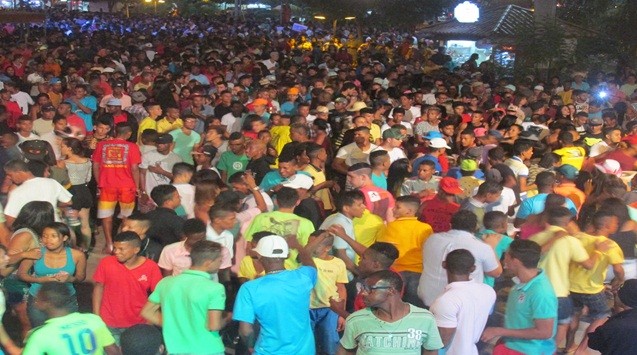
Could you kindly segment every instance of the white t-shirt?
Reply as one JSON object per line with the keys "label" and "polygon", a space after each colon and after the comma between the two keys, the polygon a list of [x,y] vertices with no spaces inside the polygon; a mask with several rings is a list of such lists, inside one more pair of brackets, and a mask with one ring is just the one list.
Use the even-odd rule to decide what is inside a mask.
{"label": "white t-shirt", "polygon": [[181,199],[181,205],[186,212],[188,218],[195,218],[194,211],[194,203],[195,187],[190,184],[172,184],[176,188]]}
{"label": "white t-shirt", "polygon": [[374,144],[370,144],[370,146],[367,150],[363,151],[355,143],[351,143],[340,148],[337,153],[336,158],[344,159],[347,166],[351,166],[357,163],[369,163],[369,154],[373,151],[379,147]]}
{"label": "white t-shirt", "polygon": [[601,141],[591,146],[589,156],[591,157],[595,157],[600,155],[610,150],[611,148],[605,141]]}
{"label": "white t-shirt", "polygon": [[221,121],[221,125],[226,126],[226,129],[228,133],[232,133],[241,131],[242,118],[240,117],[235,117],[231,112],[222,116]]}
{"label": "white t-shirt", "polygon": [[516,178],[523,177],[528,177],[529,173],[529,170],[527,166],[523,163],[519,157],[515,156],[513,157],[508,159],[503,163],[506,165],[512,170],[516,177]]}
{"label": "white t-shirt", "polygon": [[437,233],[428,238],[423,247],[423,271],[421,275],[418,290],[418,296],[423,300],[425,305],[431,306],[437,297],[442,294],[447,283],[447,279],[446,270],[441,266],[448,253],[454,250],[461,249],[467,249],[472,253],[476,261],[474,272],[470,276],[471,279],[482,284],[484,277],[484,272],[488,272],[498,268],[499,264],[494,252],[490,246],[478,239],[471,233],[459,230],[451,230],[447,232]]}
{"label": "white t-shirt", "polygon": [[[517,202],[516,198],[515,193],[511,188],[507,187],[503,187],[503,190],[500,199],[493,203],[485,205],[485,212],[495,211],[499,211],[507,214],[509,207],[514,206]],[[477,186],[473,191],[472,197],[476,195],[478,190]]]}
{"label": "white t-shirt", "polygon": [[6,216],[17,217],[23,206],[29,202],[34,201],[45,201],[50,203],[56,211],[55,221],[62,221],[57,211],[57,206],[58,202],[67,203],[71,202],[72,194],[56,181],[52,179],[48,178],[35,177],[24,182],[9,193],[7,205],[4,212]]}
{"label": "white t-shirt", "polygon": [[51,131],[41,135],[39,138],[42,140],[46,141],[51,145],[56,158],[56,160],[60,160],[62,156],[61,155],[61,147],[62,137],[59,136],[55,134],[55,131]]}
{"label": "white t-shirt", "polygon": [[[253,195],[251,194],[249,195],[243,199],[243,203],[246,207],[247,208],[258,208],[257,205],[256,201]],[[266,192],[260,190],[260,194],[264,197],[265,203],[267,207],[268,212],[270,212],[274,210],[274,204],[271,198]]]}
{"label": "white t-shirt", "polygon": [[159,185],[170,183],[170,179],[164,175],[153,173],[146,169],[150,166],[154,166],[158,164],[163,169],[171,173],[173,166],[177,163],[182,162],[182,160],[177,154],[170,152],[166,155],[159,153],[156,149],[143,154],[141,163],[138,168],[147,170],[145,176],[145,191],[150,195],[153,188]]}
{"label": "white t-shirt", "polygon": [[217,242],[223,246],[228,249],[231,259],[234,255],[234,237],[230,231],[224,230],[221,234],[217,234],[215,230],[211,226],[208,222],[206,229],[206,240]]}
{"label": "white t-shirt", "polygon": [[375,150],[383,150],[387,151],[390,158],[390,163],[392,163],[400,159],[406,158],[406,156],[403,150],[397,147],[390,150],[388,150],[380,146]]}
{"label": "white t-shirt", "polygon": [[438,297],[430,308],[435,317],[437,326],[443,328],[456,328],[454,336],[445,353],[449,355],[478,355],[476,344],[480,338],[486,324],[489,314],[496,300],[496,293],[491,286],[471,280],[470,281],[452,282],[445,287],[445,292]]}
{"label": "white t-shirt", "polygon": [[31,132],[28,137],[23,137],[21,134],[17,133],[16,134],[18,137],[18,144],[28,140],[39,140],[40,138],[38,135]]}
{"label": "white t-shirt", "polygon": [[31,97],[30,95],[25,92],[20,91],[10,96],[11,97],[11,101],[13,101],[17,103],[21,109],[24,115],[28,114],[30,105],[34,105],[35,103]]}

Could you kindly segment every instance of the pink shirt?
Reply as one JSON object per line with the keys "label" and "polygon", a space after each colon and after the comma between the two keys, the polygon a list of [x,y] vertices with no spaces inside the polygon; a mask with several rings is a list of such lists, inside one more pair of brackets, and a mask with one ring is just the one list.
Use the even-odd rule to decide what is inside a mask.
{"label": "pink shirt", "polygon": [[[158,262],[159,267],[165,270],[172,270],[172,275],[175,276],[180,274],[185,270],[189,269],[191,265],[191,260],[189,252],[185,249],[184,245],[185,241],[174,243],[168,245],[163,249]],[[229,268],[232,264],[231,257],[229,251],[226,247],[222,247],[221,258],[222,256],[222,261],[220,269],[224,269]]]}

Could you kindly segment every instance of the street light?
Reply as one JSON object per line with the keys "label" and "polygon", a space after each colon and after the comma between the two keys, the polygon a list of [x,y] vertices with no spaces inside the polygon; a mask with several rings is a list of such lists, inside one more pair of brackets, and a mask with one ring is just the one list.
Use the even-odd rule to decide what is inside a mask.
{"label": "street light", "polygon": [[165,0],[143,0],[147,3],[153,3],[154,7],[154,11],[156,15],[157,12],[157,5],[158,3],[162,4],[165,3]]}
{"label": "street light", "polygon": [[314,16],[315,19],[320,20],[326,20],[326,17],[321,15],[316,15],[318,16]]}

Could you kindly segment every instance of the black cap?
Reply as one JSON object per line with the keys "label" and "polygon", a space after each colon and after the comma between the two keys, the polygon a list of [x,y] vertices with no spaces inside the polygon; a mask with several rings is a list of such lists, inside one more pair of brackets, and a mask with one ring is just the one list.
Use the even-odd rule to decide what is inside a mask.
{"label": "black cap", "polygon": [[157,144],[169,144],[173,142],[173,136],[167,133],[164,133],[159,135],[156,141]]}
{"label": "black cap", "polygon": [[41,111],[56,111],[56,108],[51,104],[46,104],[42,106]]}

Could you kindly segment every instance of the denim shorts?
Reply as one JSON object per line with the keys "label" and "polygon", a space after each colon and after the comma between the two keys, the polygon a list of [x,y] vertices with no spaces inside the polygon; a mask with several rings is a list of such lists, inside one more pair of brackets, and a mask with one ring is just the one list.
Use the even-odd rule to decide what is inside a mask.
{"label": "denim shorts", "polygon": [[588,317],[594,320],[601,319],[609,317],[611,313],[605,293],[604,291],[594,294],[583,294],[579,293],[571,292],[570,296],[573,302],[573,307],[575,311],[581,311],[584,306],[588,306]]}
{"label": "denim shorts", "polygon": [[558,297],[558,317],[557,315],[558,324],[566,324],[570,323],[571,317],[573,313],[573,300],[569,297]]}

